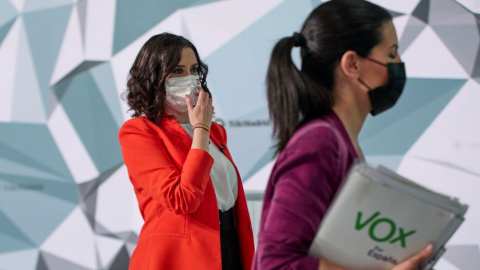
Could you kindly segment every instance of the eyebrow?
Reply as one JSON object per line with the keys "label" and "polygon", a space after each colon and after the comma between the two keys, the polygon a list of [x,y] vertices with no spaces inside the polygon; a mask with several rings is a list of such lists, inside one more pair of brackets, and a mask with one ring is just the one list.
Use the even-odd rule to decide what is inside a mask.
{"label": "eyebrow", "polygon": [[[179,67],[183,68],[186,66],[184,65],[178,65],[175,67]],[[194,64],[193,63],[192,68],[194,66],[198,66],[198,63]]]}

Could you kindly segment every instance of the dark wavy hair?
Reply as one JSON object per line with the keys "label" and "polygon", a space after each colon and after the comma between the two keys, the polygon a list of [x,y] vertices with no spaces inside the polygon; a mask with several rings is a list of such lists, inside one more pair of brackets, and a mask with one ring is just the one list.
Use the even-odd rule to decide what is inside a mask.
{"label": "dark wavy hair", "polygon": [[181,56],[183,48],[191,48],[195,54],[198,64],[198,71],[202,88],[207,92],[209,92],[206,81],[208,70],[208,66],[201,61],[197,50],[193,44],[184,37],[168,33],[163,33],[151,37],[143,46],[140,50],[129,72],[129,76],[127,84],[127,89],[124,95],[130,108],[129,111],[133,111],[132,117],[146,116],[150,120],[159,125],[164,114],[164,102],[166,97],[165,82],[167,75],[172,73],[181,60]]}
{"label": "dark wavy hair", "polygon": [[273,136],[276,141],[276,155],[282,151],[298,127],[309,120],[326,114],[330,111],[334,104],[332,89],[334,82],[334,72],[344,53],[350,50],[354,51],[360,56],[365,57],[369,55],[371,50],[383,39],[382,26],[385,22],[393,20],[391,16],[385,9],[366,1],[360,0],[333,0],[320,5],[312,11],[304,23],[301,32],[305,39],[305,43],[301,47],[301,57],[302,61],[301,70],[297,69],[291,58],[291,52],[295,42],[295,37],[286,37],[277,42],[272,52],[266,78],[269,113],[273,123]]}

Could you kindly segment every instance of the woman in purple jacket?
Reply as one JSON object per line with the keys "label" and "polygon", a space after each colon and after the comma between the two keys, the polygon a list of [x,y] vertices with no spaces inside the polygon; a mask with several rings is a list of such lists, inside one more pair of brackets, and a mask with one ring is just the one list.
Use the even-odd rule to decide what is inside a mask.
{"label": "woman in purple jacket", "polygon": [[[402,92],[405,81],[405,69],[398,53],[398,42],[391,15],[381,7],[362,0],[334,0],[325,3],[314,9],[306,20],[300,33],[281,39],[276,45],[272,53],[267,76],[267,92],[270,115],[274,123],[273,135],[277,141],[276,148],[278,156],[266,188],[257,249],[253,269],[342,269],[325,260],[308,257],[308,250],[323,217],[354,159],[364,159],[358,143],[358,135],[368,114],[376,115],[392,107]],[[428,258],[433,250],[431,244],[419,253],[392,269],[417,269],[420,262]],[[301,70],[297,69],[291,58],[292,47],[301,47]]]}

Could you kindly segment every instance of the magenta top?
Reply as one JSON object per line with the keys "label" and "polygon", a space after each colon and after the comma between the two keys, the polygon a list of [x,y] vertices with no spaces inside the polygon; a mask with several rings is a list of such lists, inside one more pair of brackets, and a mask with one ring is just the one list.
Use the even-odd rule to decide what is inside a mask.
{"label": "magenta top", "polygon": [[297,130],[277,159],[266,187],[261,221],[258,238],[258,243],[253,265],[253,270],[276,269],[319,269],[319,258],[308,257],[308,249],[315,236],[321,221],[334,196],[353,162],[357,158],[357,154],[341,121],[335,113],[331,111],[328,115],[309,121]]}

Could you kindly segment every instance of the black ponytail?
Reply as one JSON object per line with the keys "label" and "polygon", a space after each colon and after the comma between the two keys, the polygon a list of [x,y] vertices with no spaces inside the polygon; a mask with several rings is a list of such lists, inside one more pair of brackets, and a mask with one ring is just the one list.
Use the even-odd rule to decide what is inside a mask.
{"label": "black ponytail", "polygon": [[293,62],[291,56],[291,52],[295,42],[294,37],[288,37],[280,40],[276,45],[273,50],[267,74],[267,96],[268,100],[270,117],[273,122],[273,137],[277,139],[276,146],[276,154],[283,150],[296,129],[300,122],[309,119],[320,116],[328,111],[331,106],[331,96],[328,90],[323,88],[320,84],[316,83],[298,69]]}

